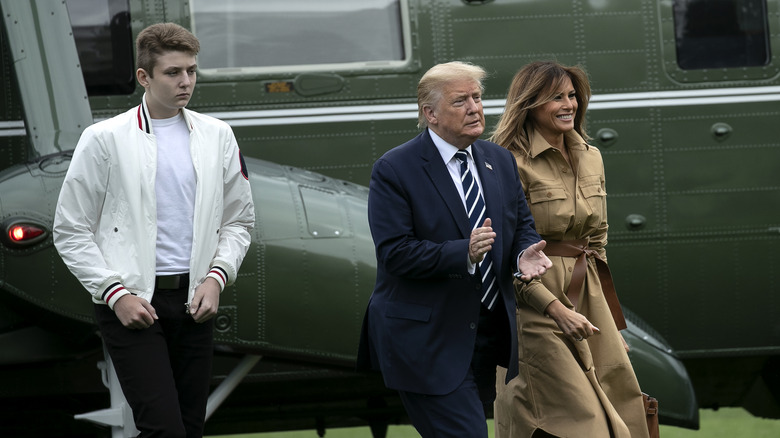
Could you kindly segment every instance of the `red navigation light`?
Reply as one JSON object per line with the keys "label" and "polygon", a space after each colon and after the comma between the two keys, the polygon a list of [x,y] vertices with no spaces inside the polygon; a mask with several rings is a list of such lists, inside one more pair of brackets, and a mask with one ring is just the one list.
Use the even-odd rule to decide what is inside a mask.
{"label": "red navigation light", "polygon": [[4,230],[0,235],[0,241],[9,248],[18,249],[35,245],[46,239],[49,233],[46,227],[38,221],[18,217],[14,218],[10,218],[4,222],[0,228]]}
{"label": "red navigation light", "polygon": [[45,241],[50,235],[50,229],[44,222],[40,220],[22,216],[9,217],[0,224],[0,243],[8,248],[16,250],[19,249],[31,248]]}
{"label": "red navigation light", "polygon": [[17,224],[10,227],[9,232],[9,236],[12,241],[21,243],[35,238],[43,234],[44,230],[38,227],[33,225],[23,224]]}
{"label": "red navigation light", "polygon": [[20,241],[24,240],[24,227],[20,226],[15,226],[10,229],[9,234],[11,240],[16,241]]}

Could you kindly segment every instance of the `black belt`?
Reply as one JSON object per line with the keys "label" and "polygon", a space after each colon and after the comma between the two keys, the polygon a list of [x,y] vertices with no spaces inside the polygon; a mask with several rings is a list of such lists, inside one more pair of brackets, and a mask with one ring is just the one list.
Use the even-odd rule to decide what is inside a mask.
{"label": "black belt", "polygon": [[184,273],[184,274],[156,276],[155,289],[168,290],[172,290],[185,288],[189,287],[189,273]]}

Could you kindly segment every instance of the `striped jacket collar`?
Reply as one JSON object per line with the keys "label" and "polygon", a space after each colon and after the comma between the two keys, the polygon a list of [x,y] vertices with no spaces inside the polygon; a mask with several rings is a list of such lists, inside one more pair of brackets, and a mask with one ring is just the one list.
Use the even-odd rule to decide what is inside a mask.
{"label": "striped jacket collar", "polygon": [[[153,134],[151,118],[146,100],[146,94],[144,93],[141,103],[136,110],[136,120],[138,128],[146,134]],[[192,132],[193,128],[192,118],[190,117],[189,110],[183,107],[182,111],[185,121],[190,132]]]}

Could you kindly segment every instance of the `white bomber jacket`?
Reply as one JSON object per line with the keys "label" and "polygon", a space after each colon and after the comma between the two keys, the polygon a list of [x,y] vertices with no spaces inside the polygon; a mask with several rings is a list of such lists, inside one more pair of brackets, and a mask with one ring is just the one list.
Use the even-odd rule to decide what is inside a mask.
{"label": "white bomber jacket", "polygon": [[[124,113],[88,127],[79,140],[61,190],[55,213],[53,232],[54,244],[66,265],[91,295],[95,303],[107,304],[112,308],[120,297],[132,293],[151,302],[155,287],[157,222],[155,186],[157,165],[157,146],[144,96],[140,105]],[[233,283],[251,241],[250,232],[254,224],[254,209],[247,171],[231,128],[218,119],[183,109],[184,118],[190,131],[190,151],[197,181],[188,302],[192,300],[195,289],[208,275],[218,280],[222,288]]]}

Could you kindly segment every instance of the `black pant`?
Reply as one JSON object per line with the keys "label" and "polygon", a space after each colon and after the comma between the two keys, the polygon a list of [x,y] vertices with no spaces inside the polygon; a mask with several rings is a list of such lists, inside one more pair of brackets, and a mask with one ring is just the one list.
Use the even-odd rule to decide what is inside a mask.
{"label": "black pant", "polygon": [[477,333],[471,366],[482,403],[486,414],[492,413],[493,405],[496,395],[496,365],[506,366],[508,362],[510,336],[508,338],[509,328],[505,308],[500,296],[491,312],[484,305],[480,306],[480,312]]}
{"label": "black pant", "polygon": [[402,402],[412,423],[422,437],[458,437],[478,438],[487,436],[486,417],[492,413],[496,392],[496,365],[507,366],[511,337],[505,308],[500,299],[492,311],[481,305],[475,344],[470,369],[461,384],[451,393],[443,395],[430,395],[399,391]]}
{"label": "black pant", "polygon": [[187,288],[172,290],[156,290],[151,304],[155,309],[159,318],[149,329],[131,330],[124,327],[111,309],[104,305],[95,304],[98,324],[125,396],[132,410],[136,426],[141,433],[140,437],[177,437],[197,438],[202,437],[210,383],[213,352],[213,319],[203,323],[195,323],[191,316],[185,313],[184,304],[187,300]]}
{"label": "black pant", "polygon": [[410,420],[422,438],[487,438],[488,434],[483,404],[477,396],[477,390],[473,374],[470,369],[463,381],[456,389],[446,395],[430,395],[399,391],[399,395]]}

